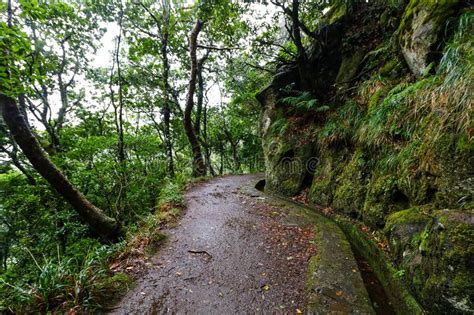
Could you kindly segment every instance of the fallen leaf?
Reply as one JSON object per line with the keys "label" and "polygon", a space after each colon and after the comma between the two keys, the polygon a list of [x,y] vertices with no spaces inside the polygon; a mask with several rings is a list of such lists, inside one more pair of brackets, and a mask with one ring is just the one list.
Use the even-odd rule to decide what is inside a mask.
{"label": "fallen leaf", "polygon": [[336,293],[336,297],[337,296],[339,297],[343,295],[343,291],[337,291]]}
{"label": "fallen leaf", "polygon": [[300,309],[296,309],[296,314],[302,314],[302,311]]}
{"label": "fallen leaf", "polygon": [[181,276],[183,274],[180,272],[176,272],[176,276]]}

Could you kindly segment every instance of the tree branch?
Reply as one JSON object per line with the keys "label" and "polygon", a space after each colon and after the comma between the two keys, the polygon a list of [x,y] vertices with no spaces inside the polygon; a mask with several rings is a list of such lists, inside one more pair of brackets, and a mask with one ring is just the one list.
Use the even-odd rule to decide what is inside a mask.
{"label": "tree branch", "polygon": [[240,49],[237,47],[222,47],[210,46],[202,45],[198,45],[195,47],[199,48],[211,50],[217,50],[222,51],[227,50],[231,50]]}

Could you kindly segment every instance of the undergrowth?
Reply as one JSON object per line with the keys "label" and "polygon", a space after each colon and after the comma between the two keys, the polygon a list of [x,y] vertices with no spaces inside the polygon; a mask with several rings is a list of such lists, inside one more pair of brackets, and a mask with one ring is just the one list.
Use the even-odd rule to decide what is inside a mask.
{"label": "undergrowth", "polygon": [[130,284],[146,267],[146,260],[156,246],[164,237],[161,231],[164,224],[170,224],[175,221],[184,205],[184,200],[182,195],[187,179],[179,177],[174,180],[167,180],[163,185],[159,193],[155,208],[147,215],[142,215],[135,224],[129,226],[126,239],[116,244],[110,245],[103,245],[93,238],[84,235],[79,239],[73,242],[64,249],[56,248],[56,254],[31,252],[25,247],[16,249],[26,251],[24,258],[15,264],[9,263],[8,268],[0,273],[0,313],[26,313],[37,312],[46,313],[77,312],[82,313],[104,311],[124,293]]}

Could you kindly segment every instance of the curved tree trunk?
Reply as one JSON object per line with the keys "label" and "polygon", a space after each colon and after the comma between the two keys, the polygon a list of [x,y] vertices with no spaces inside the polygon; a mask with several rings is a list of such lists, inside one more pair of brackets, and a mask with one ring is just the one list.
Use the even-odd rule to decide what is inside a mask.
{"label": "curved tree trunk", "polygon": [[192,112],[194,104],[194,96],[196,88],[197,66],[197,58],[196,54],[197,46],[197,38],[204,22],[197,20],[190,34],[190,45],[189,49],[191,61],[191,70],[187,98],[186,106],[184,114],[184,126],[186,134],[191,146],[193,158],[193,176],[197,177],[206,175],[206,167],[203,159],[199,142],[196,135],[192,120]]}
{"label": "curved tree trunk", "polygon": [[119,223],[102,213],[102,211],[89,202],[69,181],[53,163],[49,159],[37,140],[29,128],[14,99],[0,93],[0,108],[3,118],[9,129],[14,139],[33,166],[51,185],[60,195],[64,197],[86,223],[91,227],[92,231],[105,241],[113,241],[124,235],[124,233]]}

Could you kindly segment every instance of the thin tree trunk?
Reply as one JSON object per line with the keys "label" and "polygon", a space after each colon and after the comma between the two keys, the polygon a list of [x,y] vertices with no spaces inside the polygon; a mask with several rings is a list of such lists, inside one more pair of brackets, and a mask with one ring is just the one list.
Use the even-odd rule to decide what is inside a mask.
{"label": "thin tree trunk", "polygon": [[212,176],[216,176],[216,174],[214,170],[212,165],[211,154],[208,136],[207,127],[208,116],[207,107],[207,101],[204,106],[203,113],[203,137],[205,153],[206,163],[207,167],[209,171]]}
{"label": "thin tree trunk", "polygon": [[[3,152],[8,155],[12,162],[15,167],[26,177],[27,181],[30,185],[36,185],[36,181],[32,175],[22,164],[19,158],[18,157],[18,145],[10,134],[7,135],[9,136],[11,143],[12,147],[12,151],[9,151],[2,146],[0,146],[0,151]],[[8,133],[8,131],[4,130],[3,125],[1,128],[3,133],[4,132]]]}
{"label": "thin tree trunk", "polygon": [[118,145],[118,156],[121,166],[121,168],[125,168],[125,155],[124,142],[123,119],[123,92],[121,71],[119,53],[120,55],[120,50],[122,31],[123,12],[123,8],[121,6],[119,20],[120,31],[117,39],[116,59],[117,69],[118,83],[119,87],[118,92],[119,103],[118,114],[118,138],[119,136]]}
{"label": "thin tree trunk", "polygon": [[193,160],[193,176],[197,177],[206,175],[206,169],[202,155],[200,145],[196,135],[192,120],[192,112],[194,104],[194,96],[196,88],[197,66],[197,58],[196,54],[197,46],[197,38],[204,22],[197,20],[190,34],[190,44],[189,49],[191,61],[191,70],[187,98],[186,106],[184,114],[184,128],[192,150]]}
{"label": "thin tree trunk", "polygon": [[238,151],[237,149],[238,143],[231,143],[232,154],[234,165],[235,171],[240,171],[240,167],[241,167],[240,161],[238,155]]}
{"label": "thin tree trunk", "polygon": [[3,119],[9,128],[12,135],[15,140],[33,166],[51,185],[60,195],[66,199],[84,221],[91,227],[92,231],[105,241],[114,241],[125,234],[119,223],[107,216],[98,208],[89,202],[69,181],[49,159],[27,125],[18,107],[13,99],[0,93],[0,108],[2,112]]}
{"label": "thin tree trunk", "polygon": [[222,175],[224,170],[224,148],[222,144],[220,146],[220,161],[219,174]]}
{"label": "thin tree trunk", "polygon": [[197,87],[198,85],[197,93],[197,101],[195,123],[195,129],[196,133],[199,137],[201,133],[201,122],[203,106],[204,94],[204,90],[203,67],[205,61],[206,61],[209,55],[209,51],[207,51],[207,53],[201,58],[199,60],[197,64]]}
{"label": "thin tree trunk", "polygon": [[292,0],[292,8],[291,12],[292,26],[292,36],[297,49],[297,62],[300,79],[301,87],[299,87],[303,90],[307,90],[311,88],[310,82],[312,78],[308,77],[307,66],[307,57],[305,49],[302,43],[301,32],[301,23],[299,17],[299,0]]}
{"label": "thin tree trunk", "polygon": [[224,123],[224,133],[231,147],[232,156],[234,167],[234,171],[240,171],[240,161],[238,155],[238,149],[237,151],[239,141],[234,141],[234,140],[231,133],[228,129],[226,123]]}
{"label": "thin tree trunk", "polygon": [[169,4],[167,1],[164,5],[164,14],[163,19],[164,21],[161,44],[161,51],[163,66],[163,79],[164,83],[163,94],[163,107],[164,137],[166,150],[167,162],[167,171],[169,176],[174,176],[173,146],[170,128],[170,120],[171,114],[169,92],[170,94],[169,73],[170,69],[168,57],[168,50],[169,28]]}

